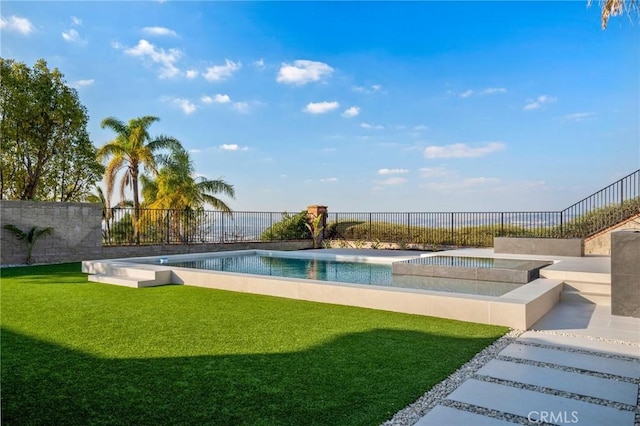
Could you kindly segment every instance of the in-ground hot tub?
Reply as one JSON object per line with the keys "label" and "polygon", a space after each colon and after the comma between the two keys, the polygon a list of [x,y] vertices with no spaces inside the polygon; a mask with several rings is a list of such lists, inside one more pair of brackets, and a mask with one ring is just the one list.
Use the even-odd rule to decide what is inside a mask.
{"label": "in-ground hot tub", "polygon": [[483,281],[489,281],[518,284],[525,284],[539,278],[539,270],[554,263],[553,261],[507,259],[435,255],[437,256],[422,257],[393,263],[392,269],[393,275],[404,275],[449,278]]}

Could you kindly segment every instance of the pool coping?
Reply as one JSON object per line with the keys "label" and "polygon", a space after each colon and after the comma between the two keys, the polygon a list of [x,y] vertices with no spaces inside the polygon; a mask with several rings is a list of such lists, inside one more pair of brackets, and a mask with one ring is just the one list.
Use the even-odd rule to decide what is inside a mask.
{"label": "pool coping", "polygon": [[[318,302],[352,306],[453,319],[478,323],[498,325],[521,329],[528,329],[554,306],[558,303],[563,284],[562,280],[539,278],[501,296],[488,296],[404,288],[323,281],[190,269],[161,264],[138,263],[142,261],[158,260],[169,256],[147,256],[135,258],[82,261],[82,271],[91,274],[88,280],[134,287],[145,287],[172,284],[177,284]],[[266,250],[244,250],[237,251],[174,255],[169,257],[176,260],[188,260],[208,257],[247,254],[277,255],[283,257],[295,257],[390,264],[394,262],[414,258],[421,255],[391,257],[368,255],[350,255],[299,251],[285,252]]]}

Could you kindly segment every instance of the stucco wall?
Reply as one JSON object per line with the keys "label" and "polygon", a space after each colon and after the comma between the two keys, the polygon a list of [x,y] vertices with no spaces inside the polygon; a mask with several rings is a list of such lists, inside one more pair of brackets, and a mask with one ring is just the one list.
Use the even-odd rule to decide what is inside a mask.
{"label": "stucco wall", "polygon": [[49,235],[43,235],[36,241],[32,254],[32,262],[37,263],[55,263],[80,260],[84,258],[93,258],[102,252],[101,235],[101,204],[87,203],[73,203],[18,201],[0,200],[1,243],[0,252],[2,265],[23,264],[26,258],[26,244],[9,231],[4,229],[5,224],[12,224],[27,233],[34,226],[39,228],[52,227],[54,232]]}

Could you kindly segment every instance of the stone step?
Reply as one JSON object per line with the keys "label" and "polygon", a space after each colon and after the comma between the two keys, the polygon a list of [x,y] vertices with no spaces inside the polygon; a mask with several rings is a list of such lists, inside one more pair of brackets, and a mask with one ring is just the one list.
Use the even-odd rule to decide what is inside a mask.
{"label": "stone step", "polygon": [[598,293],[585,292],[573,290],[563,290],[560,294],[560,302],[577,303],[586,303],[593,304],[611,306],[611,296],[606,294]]}
{"label": "stone step", "polygon": [[547,367],[542,367],[493,359],[480,369],[476,374],[510,381],[567,392],[584,396],[588,396],[605,400],[618,402],[635,406],[638,399],[638,385],[632,383],[592,376],[578,373],[559,370]]}
{"label": "stone step", "polygon": [[565,281],[587,282],[591,283],[610,284],[611,280],[611,273],[590,272],[569,271],[545,268],[545,269],[540,270],[540,276],[546,278],[553,279],[557,279]]}
{"label": "stone step", "polygon": [[596,340],[584,337],[553,334],[531,331],[527,331],[518,338],[520,342],[556,346],[560,348],[577,349],[613,355],[636,357],[640,363],[640,345],[622,344],[608,341]]}
{"label": "stone step", "polygon": [[130,278],[120,277],[102,274],[97,274],[88,276],[88,281],[123,286],[137,288],[157,286],[163,284],[159,284],[154,280],[141,280],[134,278]]}
{"label": "stone step", "polygon": [[478,426],[507,426],[515,424],[507,421],[465,411],[441,405],[437,405],[418,421],[414,426],[467,426],[471,425]]}
{"label": "stone step", "polygon": [[635,418],[635,413],[631,411],[619,410],[611,407],[589,403],[584,401],[557,396],[473,379],[469,379],[449,395],[447,399],[525,417],[532,423],[575,424],[633,426]]}
{"label": "stone step", "polygon": [[509,345],[499,353],[499,356],[503,356],[546,363],[575,368],[587,371],[602,373],[636,379],[640,379],[640,369],[637,362],[622,360],[596,355],[590,355],[560,350],[518,344],[514,343]]}
{"label": "stone step", "polygon": [[596,294],[611,295],[611,287],[610,283],[599,283],[576,281],[564,281],[564,290],[584,292],[592,294]]}

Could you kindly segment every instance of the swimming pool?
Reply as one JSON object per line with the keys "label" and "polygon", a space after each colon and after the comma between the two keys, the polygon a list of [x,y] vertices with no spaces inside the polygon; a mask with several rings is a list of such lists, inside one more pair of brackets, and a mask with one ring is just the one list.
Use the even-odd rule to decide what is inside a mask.
{"label": "swimming pool", "polygon": [[[426,276],[394,273],[395,263],[375,263],[370,259],[366,262],[332,260],[319,258],[285,257],[276,253],[267,254],[249,254],[224,257],[218,256],[180,261],[162,261],[164,265],[203,270],[312,280],[365,285],[371,285],[479,295],[500,296],[518,288],[521,284],[473,279],[464,279],[456,277]],[[403,261],[421,263],[421,258]]]}
{"label": "swimming pool", "polygon": [[[485,292],[491,287],[491,283],[469,280],[459,281],[433,280],[429,277],[392,274],[391,283],[385,285],[379,277],[390,272],[392,264],[417,258],[418,253],[399,254],[376,250],[362,251],[354,250],[354,254],[344,254],[345,250],[329,250],[282,252],[254,250],[130,258],[82,261],[82,271],[89,274],[88,281],[139,288],[173,284],[264,295],[302,300],[441,317],[525,329],[529,327],[557,303],[563,285],[561,280],[538,279],[528,284],[512,286],[507,283],[493,283],[497,286],[508,286],[498,292]],[[267,261],[272,271],[278,269],[289,258],[314,260],[304,268],[305,278],[287,277],[236,272],[229,269],[216,271],[186,267],[186,262],[221,263],[233,269],[238,260],[209,260],[235,258],[249,255],[270,257],[279,259]],[[330,262],[325,264],[320,261],[352,262],[361,267],[371,264],[370,273],[357,272],[358,276],[369,274],[376,277],[367,284],[332,281]],[[327,281],[316,279],[326,275]],[[295,267],[300,274],[302,267]]]}

